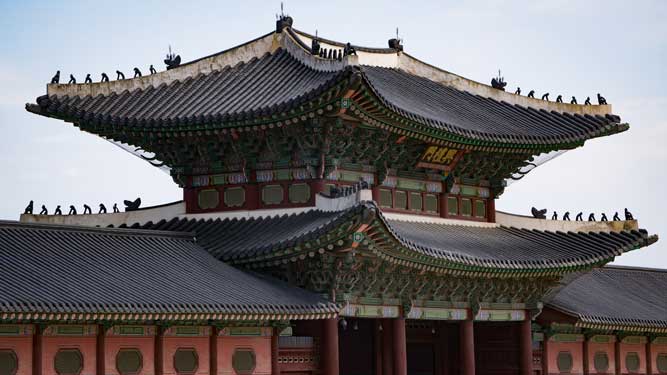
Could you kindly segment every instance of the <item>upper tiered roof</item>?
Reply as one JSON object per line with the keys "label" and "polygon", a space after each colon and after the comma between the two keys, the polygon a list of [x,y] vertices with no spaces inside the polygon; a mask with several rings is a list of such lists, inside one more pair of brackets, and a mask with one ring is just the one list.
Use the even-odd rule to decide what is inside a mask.
{"label": "upper tiered roof", "polygon": [[[464,78],[426,64],[397,49],[378,49],[355,47],[357,54],[331,58],[314,55],[310,47],[313,36],[287,27],[234,48],[158,73],[136,78],[109,82],[76,84],[49,84],[45,95],[25,107],[31,112],[72,122],[86,130],[114,139],[124,132],[174,132],[229,129],[246,130],[257,127],[286,126],[323,113],[338,113],[342,110],[368,124],[431,142],[454,143],[460,146],[487,149],[531,149],[536,153],[579,146],[587,139],[619,132],[627,128],[607,105],[580,105],[550,102],[512,94]],[[318,38],[321,47],[342,52],[343,44]]]}

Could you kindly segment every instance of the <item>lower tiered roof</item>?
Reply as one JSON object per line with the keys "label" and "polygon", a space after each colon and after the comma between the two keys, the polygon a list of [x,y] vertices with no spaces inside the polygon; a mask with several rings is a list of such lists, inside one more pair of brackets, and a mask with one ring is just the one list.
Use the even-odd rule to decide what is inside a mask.
{"label": "lower tiered roof", "polygon": [[301,253],[305,254],[329,243],[348,246],[353,234],[362,228],[367,242],[377,254],[389,261],[442,272],[498,274],[520,276],[563,273],[607,263],[620,254],[651,244],[657,240],[657,236],[651,236],[644,230],[630,230],[599,232],[564,232],[517,228],[491,224],[465,224],[458,221],[415,217],[411,219],[391,218],[382,214],[374,202],[360,202],[344,210],[330,212],[318,210],[274,217],[210,219],[180,218],[130,225],[134,228],[193,232],[201,246],[218,259],[235,264],[259,263],[281,259],[296,259]]}
{"label": "lower tiered roof", "polygon": [[563,288],[546,306],[560,311],[577,319],[577,325],[584,328],[607,330],[645,331],[667,333],[667,270],[627,267],[609,266],[603,268],[595,269],[588,273],[582,275]]}
{"label": "lower tiered roof", "polygon": [[339,309],[338,305],[326,301],[318,295],[261,275],[240,271],[212,257],[188,234],[174,232],[92,228],[57,225],[31,224],[0,221],[0,320],[67,320],[71,321],[132,320],[142,321],[153,320],[173,321],[319,319],[335,316]]}

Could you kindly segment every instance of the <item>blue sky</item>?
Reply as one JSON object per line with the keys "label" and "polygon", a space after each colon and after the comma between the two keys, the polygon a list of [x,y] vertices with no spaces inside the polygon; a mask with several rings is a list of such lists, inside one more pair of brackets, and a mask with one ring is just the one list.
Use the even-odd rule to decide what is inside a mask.
{"label": "blue sky", "polygon": [[[564,211],[607,212],[609,216],[627,206],[640,221],[641,226],[664,237],[657,245],[618,257],[616,263],[667,268],[667,205],[665,198],[667,151],[667,25],[667,0],[541,1],[487,1],[339,1],[285,1],[285,10],[294,17],[296,28],[337,40],[382,48],[398,26],[407,52],[434,65],[475,80],[486,82],[501,69],[512,91],[518,84],[523,90],[584,99],[600,91],[613,106],[614,112],[632,126],[627,133],[592,141],[536,169],[521,181],[511,185],[497,203],[497,209],[526,214],[534,206]],[[0,219],[16,219],[30,198],[52,209],[58,205],[112,203],[140,196],[147,206],[181,199],[181,192],[168,175],[107,142],[63,122],[28,114],[23,106],[45,92],[45,85],[58,69],[66,81],[71,72],[81,81],[88,72],[98,81],[101,71],[111,75],[117,68],[130,75],[134,65],[146,72],[150,63],[163,70],[162,60],[169,44],[186,61],[220,51],[273,30],[280,1],[154,1],[0,1],[0,167],[2,171]]]}

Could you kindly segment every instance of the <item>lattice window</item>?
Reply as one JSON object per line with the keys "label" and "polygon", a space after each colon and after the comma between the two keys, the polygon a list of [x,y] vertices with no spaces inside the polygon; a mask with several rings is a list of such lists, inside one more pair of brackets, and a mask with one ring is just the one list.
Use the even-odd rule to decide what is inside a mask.
{"label": "lattice window", "polygon": [[657,356],[656,360],[657,366],[657,370],[661,373],[667,373],[667,353],[659,353]]}
{"label": "lattice window", "polygon": [[472,216],[472,200],[467,198],[463,198],[462,200],[461,198],[461,215],[464,216]]}
{"label": "lattice window", "polygon": [[479,218],[483,218],[486,217],[486,202],[482,200],[476,200],[475,203],[475,217]]}
{"label": "lattice window", "polygon": [[563,351],[565,352],[560,352],[557,357],[557,365],[559,372],[566,373],[571,371],[572,369],[573,363],[573,359],[571,353],[569,352]]}
{"label": "lattice window", "polygon": [[609,358],[607,353],[605,352],[597,352],[594,357],[594,367],[597,372],[601,372],[602,373],[606,372],[609,368]]}
{"label": "lattice window", "polygon": [[16,355],[13,350],[0,350],[0,375],[15,375],[17,371],[18,367],[18,360]]}
{"label": "lattice window", "polygon": [[638,353],[634,352],[630,352],[626,354],[625,362],[626,368],[626,369],[631,372],[637,372],[639,369],[640,363],[640,359]]}
{"label": "lattice window", "polygon": [[141,352],[137,349],[120,349],[116,356],[116,367],[119,373],[123,375],[136,374],[140,372],[143,364],[143,360]]}
{"label": "lattice window", "polygon": [[449,215],[453,215],[454,216],[458,215],[458,201],[457,197],[448,197],[447,200],[447,210]]}
{"label": "lattice window", "polygon": [[214,189],[208,189],[202,190],[198,193],[198,205],[200,209],[212,209],[217,207],[219,203],[219,192]]}
{"label": "lattice window", "polygon": [[78,349],[60,349],[56,354],[54,358],[54,368],[57,374],[62,375],[77,375],[81,373],[83,366],[83,357],[81,353]]}
{"label": "lattice window", "polygon": [[198,364],[198,356],[196,350],[191,348],[183,348],[176,350],[173,360],[175,369],[177,373],[182,374],[193,374],[197,370]]}
{"label": "lattice window", "polygon": [[299,184],[293,184],[289,186],[288,196],[291,203],[307,203],[310,199],[311,196],[310,185],[303,183]]}
{"label": "lattice window", "polygon": [[410,209],[414,211],[422,211],[422,197],[421,193],[411,192],[410,195]]}
{"label": "lattice window", "polygon": [[269,205],[276,205],[282,203],[283,199],[283,189],[281,185],[268,185],[263,187],[262,192],[262,200],[264,204]]}
{"label": "lattice window", "polygon": [[232,366],[236,373],[242,375],[246,374],[250,374],[254,371],[256,364],[255,352],[251,349],[236,349],[232,357]]}
{"label": "lattice window", "polygon": [[400,209],[407,209],[407,193],[404,191],[396,191],[395,196],[395,208]]}
{"label": "lattice window", "polygon": [[227,207],[241,207],[245,202],[245,192],[244,188],[240,187],[233,187],[225,189],[224,194],[224,202]]}
{"label": "lattice window", "polygon": [[426,212],[433,213],[437,213],[438,211],[438,199],[436,195],[430,194],[426,194],[424,198],[424,208]]}
{"label": "lattice window", "polygon": [[379,202],[381,207],[386,207],[391,208],[393,204],[392,190],[383,189],[379,189]]}

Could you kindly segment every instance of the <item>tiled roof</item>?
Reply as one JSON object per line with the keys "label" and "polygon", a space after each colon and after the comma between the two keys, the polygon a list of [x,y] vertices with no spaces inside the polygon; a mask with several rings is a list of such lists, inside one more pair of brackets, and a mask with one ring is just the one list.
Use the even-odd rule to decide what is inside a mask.
{"label": "tiled roof", "polygon": [[399,69],[363,66],[364,77],[386,106],[415,121],[465,137],[509,143],[534,143],[530,141],[541,141],[546,143],[575,142],[602,135],[618,125],[620,118],[614,115],[596,116],[551,112],[515,105],[476,95],[437,83],[426,78],[413,75]]}
{"label": "tiled roof", "polygon": [[584,115],[532,109],[465,92],[398,69],[381,67],[332,65],[334,71],[317,70],[293,55],[283,47],[274,52],[235,66],[143,89],[93,96],[44,95],[36,99],[37,104],[26,104],[27,110],[42,115],[60,118],[70,121],[122,127],[163,128],[180,128],[186,126],[219,126],[236,121],[270,117],[296,108],[355,74],[360,78],[388,109],[427,128],[475,141],[496,142],[504,144],[538,144],[545,145],[581,142],[590,138],[622,131],[628,128],[617,115]]}
{"label": "tiled roof", "polygon": [[634,249],[648,245],[658,239],[642,231],[625,231],[618,233],[564,233],[501,227],[484,227],[437,223],[412,222],[385,219],[373,202],[364,202],[346,210],[335,212],[326,212],[314,210],[303,213],[266,218],[244,219],[176,219],[132,226],[136,228],[163,230],[190,231],[195,233],[199,244],[215,256],[226,261],[262,256],[312,240],[347,222],[355,216],[375,217],[373,228],[385,228],[394,243],[412,251],[415,259],[427,258],[441,262],[443,267],[473,267],[490,271],[526,271],[588,266],[609,262],[613,257]]}
{"label": "tiled roof", "polygon": [[337,306],[324,300],[317,295],[264,276],[243,272],[213,258],[197,244],[189,234],[169,232],[90,228],[33,224],[0,221],[0,320],[8,314],[36,314],[40,317],[51,314],[72,315],[78,314],[112,316],[123,314],[144,314],[156,319],[202,320],[209,319],[246,319],[261,316],[267,319],[334,316],[338,310]]}
{"label": "tiled roof", "polygon": [[631,330],[660,330],[667,333],[667,270],[610,266],[602,268],[595,269],[579,277],[563,288],[546,305],[573,316],[579,319],[581,325],[591,328],[608,329],[620,328]]}
{"label": "tiled roof", "polygon": [[158,127],[198,125],[233,121],[285,111],[317,95],[334,83],[344,72],[325,72],[313,70],[302,64],[283,49],[222,70],[190,77],[184,80],[145,89],[137,89],[116,94],[80,97],[76,96],[43,96],[37,99],[37,105],[28,105],[28,111],[58,117],[69,117],[80,120],[123,126]]}

